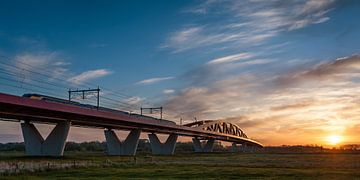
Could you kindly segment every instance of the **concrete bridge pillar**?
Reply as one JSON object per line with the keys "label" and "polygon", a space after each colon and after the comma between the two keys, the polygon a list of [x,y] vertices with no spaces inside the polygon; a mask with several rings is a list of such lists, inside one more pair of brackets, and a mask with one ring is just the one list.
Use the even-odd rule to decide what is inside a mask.
{"label": "concrete bridge pillar", "polygon": [[247,145],[245,149],[245,152],[253,153],[257,151],[259,149],[257,147],[253,146],[251,146]]}
{"label": "concrete bridge pillar", "polygon": [[165,143],[161,143],[156,134],[152,133],[153,134],[148,134],[152,151],[152,154],[159,155],[173,155],[175,150],[176,143],[178,135],[179,134],[173,134],[175,133],[170,134]]}
{"label": "concrete bridge pillar", "polygon": [[239,146],[235,143],[233,143],[232,146],[232,152],[245,152],[247,153],[252,152],[256,152],[256,151],[258,148],[254,146],[249,145],[245,143],[239,145]]}
{"label": "concrete bridge pillar", "polygon": [[107,128],[104,132],[106,140],[107,148],[107,154],[110,155],[123,155],[134,156],[136,153],[137,148],[141,131],[142,130],[138,129],[131,130],[129,134],[123,142],[120,141],[118,137],[113,130],[108,130]]}
{"label": "concrete bridge pillar", "polygon": [[195,151],[196,152],[212,152],[214,147],[215,139],[211,139],[207,140],[206,144],[203,147],[199,139],[197,138],[192,138],[193,144]]}
{"label": "concrete bridge pillar", "polygon": [[24,122],[26,123],[21,123],[21,126],[25,145],[26,155],[31,156],[62,156],[64,151],[66,140],[69,132],[70,126],[70,122],[62,122],[58,123],[45,140],[43,138],[39,132],[34,125],[35,124],[31,124],[28,122]]}
{"label": "concrete bridge pillar", "polygon": [[[240,147],[237,145],[238,144],[234,142],[232,143],[231,152],[239,152],[240,151]],[[240,144],[240,146],[241,146],[241,145]]]}
{"label": "concrete bridge pillar", "polygon": [[232,143],[231,146],[231,152],[238,152],[238,150],[239,152],[238,147],[236,143]]}

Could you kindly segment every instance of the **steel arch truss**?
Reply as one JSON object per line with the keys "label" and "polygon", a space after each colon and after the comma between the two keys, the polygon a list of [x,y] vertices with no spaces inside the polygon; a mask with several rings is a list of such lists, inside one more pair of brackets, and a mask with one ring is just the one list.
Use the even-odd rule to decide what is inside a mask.
{"label": "steel arch truss", "polygon": [[230,135],[244,138],[248,138],[246,134],[242,131],[238,125],[227,122],[221,121],[200,121],[200,122],[192,124],[192,126],[197,125],[199,125],[196,127],[206,131],[210,131],[214,132],[219,133]]}

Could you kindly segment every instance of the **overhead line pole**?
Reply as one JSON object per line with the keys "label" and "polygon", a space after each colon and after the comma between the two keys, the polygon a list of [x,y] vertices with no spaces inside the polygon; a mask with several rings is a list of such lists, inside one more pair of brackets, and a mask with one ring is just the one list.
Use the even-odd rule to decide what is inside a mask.
{"label": "overhead line pole", "polygon": [[141,106],[140,111],[141,109],[141,115],[143,115],[143,110],[149,110],[149,114],[153,114],[154,109],[155,110],[159,110],[160,112],[160,120],[162,120],[163,114],[163,107],[149,108],[142,108]]}
{"label": "overhead line pole", "polygon": [[97,109],[99,109],[99,102],[100,104],[99,97],[100,93],[100,89],[99,87],[96,89],[88,89],[80,90],[76,89],[78,90],[73,90],[69,89],[68,94],[69,92],[69,101],[71,101],[71,96],[72,98],[71,94],[74,93],[82,93],[82,99],[85,99],[85,93],[88,92],[96,92],[97,94]]}

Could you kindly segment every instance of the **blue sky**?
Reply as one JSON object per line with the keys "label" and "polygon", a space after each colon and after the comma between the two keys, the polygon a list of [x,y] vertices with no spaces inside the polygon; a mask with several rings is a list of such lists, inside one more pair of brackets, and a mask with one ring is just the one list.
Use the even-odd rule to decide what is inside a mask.
{"label": "blue sky", "polygon": [[[49,78],[44,80],[54,83],[58,83],[54,77],[64,79],[58,92],[52,92],[66,97],[66,88],[93,87],[97,85],[127,95],[117,100],[139,106],[160,105],[167,109],[167,117],[176,120],[182,118],[190,120],[194,117],[201,119],[228,119],[241,125],[256,138],[268,144],[277,144],[281,143],[295,144],[307,143],[302,139],[296,139],[291,132],[288,139],[281,138],[291,130],[309,138],[316,131],[321,131],[313,141],[321,143],[324,137],[334,131],[346,137],[348,142],[354,142],[355,137],[347,134],[360,126],[358,110],[359,59],[356,55],[360,53],[360,2],[353,0],[337,1],[333,0],[265,1],[236,1],[193,1],[25,1],[2,1],[0,8],[0,50],[1,60],[18,68],[33,71],[48,69]],[[0,79],[1,92],[21,95],[30,90],[5,86],[6,80]],[[27,87],[22,82],[38,78],[31,73],[17,72],[18,86]],[[277,142],[257,135],[260,131],[280,138]],[[5,141],[16,140],[17,136],[9,136]],[[304,120],[298,117],[305,112],[308,116]],[[351,111],[345,113],[343,109],[352,107]],[[23,63],[30,64],[36,67],[25,67]],[[336,114],[324,115],[335,110]],[[324,109],[324,104],[333,106]],[[103,97],[109,93],[104,91]]]}

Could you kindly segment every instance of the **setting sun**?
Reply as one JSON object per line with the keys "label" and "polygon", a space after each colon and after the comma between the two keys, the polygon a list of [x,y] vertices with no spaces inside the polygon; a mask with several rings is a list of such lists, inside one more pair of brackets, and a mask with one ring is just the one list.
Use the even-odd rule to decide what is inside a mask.
{"label": "setting sun", "polygon": [[327,139],[328,143],[331,145],[336,145],[338,144],[342,141],[342,137],[338,135],[330,135],[332,136],[328,136]]}

